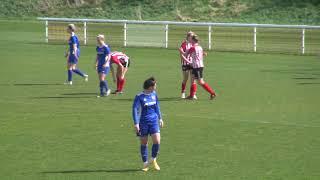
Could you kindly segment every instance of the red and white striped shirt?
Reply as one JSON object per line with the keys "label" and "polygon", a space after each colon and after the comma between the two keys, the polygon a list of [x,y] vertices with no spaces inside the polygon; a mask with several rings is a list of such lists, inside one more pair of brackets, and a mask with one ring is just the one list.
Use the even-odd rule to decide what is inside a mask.
{"label": "red and white striped shirt", "polygon": [[[184,41],[181,45],[181,47],[180,47],[183,51],[185,53],[189,51],[192,46],[192,43],[190,43],[186,41]],[[184,65],[190,65],[190,63],[186,62],[181,56],[181,64]]]}
{"label": "red and white striped shirt", "polygon": [[188,53],[188,57],[190,57],[190,60],[191,58],[193,68],[199,68],[204,67],[203,58],[203,51],[202,47],[198,44],[194,44],[189,50]]}
{"label": "red and white striped shirt", "polygon": [[116,52],[116,51],[112,53],[111,54],[111,63],[120,64],[120,63],[122,64],[127,62],[129,58],[127,55],[121,52]]}

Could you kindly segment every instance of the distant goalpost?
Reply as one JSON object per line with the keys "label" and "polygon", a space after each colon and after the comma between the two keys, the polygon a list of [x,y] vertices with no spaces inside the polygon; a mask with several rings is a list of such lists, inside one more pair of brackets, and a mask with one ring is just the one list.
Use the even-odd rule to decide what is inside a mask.
{"label": "distant goalpost", "polygon": [[40,17],[37,19],[45,22],[45,42],[49,43],[59,43],[63,42],[67,39],[66,26],[69,23],[75,23],[78,29],[77,34],[84,45],[95,43],[95,36],[98,34],[105,34],[107,38],[108,43],[114,46],[135,47],[150,47],[177,48],[184,38],[187,31],[191,30],[196,32],[200,37],[202,45],[208,50],[225,51],[262,52],[290,53],[297,54],[317,54],[320,50],[320,26],[298,25],[255,24],[231,23],[195,22],[154,21],[119,20],[99,19],[84,19],[62,18],[54,18]]}

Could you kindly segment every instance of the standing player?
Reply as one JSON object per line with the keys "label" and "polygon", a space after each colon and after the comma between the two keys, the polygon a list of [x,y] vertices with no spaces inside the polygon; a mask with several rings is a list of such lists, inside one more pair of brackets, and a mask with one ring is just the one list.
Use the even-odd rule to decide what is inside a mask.
{"label": "standing player", "polygon": [[105,79],[106,74],[108,74],[110,66],[109,57],[111,52],[109,46],[105,43],[105,39],[104,35],[98,35],[97,38],[97,42],[98,46],[96,48],[97,53],[96,62],[96,68],[98,75],[98,76],[100,83],[99,85],[100,89],[100,96],[97,97],[102,97],[110,95],[111,90],[108,87],[107,81]]}
{"label": "standing player", "polygon": [[[184,98],[186,97],[185,92],[187,82],[190,77],[191,80],[192,65],[192,61],[189,59],[185,57],[185,53],[189,51],[189,50],[192,46],[191,39],[194,34],[195,36],[195,33],[191,31],[190,30],[187,34],[186,38],[181,45],[179,49],[181,62],[182,68],[182,72],[183,78],[181,88],[181,98],[185,99]],[[197,96],[193,97],[196,98],[196,97]]]}
{"label": "standing player", "polygon": [[[125,81],[125,77],[126,73],[127,72],[130,65],[130,58],[125,54],[121,52],[112,52],[110,56],[111,60],[110,61],[111,65],[110,66],[114,82],[116,82],[117,86],[117,90],[112,94],[122,94],[126,79]],[[115,75],[115,73],[112,65],[115,64],[117,65],[117,70]]]}
{"label": "standing player", "polygon": [[195,94],[197,89],[196,82],[203,87],[206,91],[210,93],[210,98],[211,100],[215,98],[217,96],[216,95],[213,89],[204,81],[203,76],[204,63],[203,62],[203,57],[205,54],[203,51],[202,47],[199,44],[199,39],[197,35],[193,35],[192,37],[192,41],[193,45],[190,49],[186,54],[186,57],[190,57],[192,61],[192,67],[193,65],[192,74],[192,84],[190,90],[190,97],[189,95],[188,99],[195,99],[193,98]]}
{"label": "standing player", "polygon": [[80,71],[81,70],[77,68],[78,61],[80,56],[80,44],[78,38],[75,34],[75,32],[76,28],[74,24],[69,24],[67,28],[67,31],[70,35],[70,37],[68,41],[69,48],[65,55],[67,58],[67,65],[68,79],[65,84],[72,85],[72,72],[73,72],[79,75],[85,79],[85,81],[88,81],[88,75]]}
{"label": "standing player", "polygon": [[[160,170],[160,168],[156,161],[156,158],[159,150],[160,142],[160,127],[162,128],[164,124],[163,123],[161,114],[157,95],[155,91],[156,89],[156,80],[152,77],[145,81],[143,85],[144,91],[136,96],[133,105],[133,113],[134,127],[137,134],[140,138],[141,144],[140,148],[143,165],[143,171],[148,171],[150,163],[156,170]],[[151,136],[153,142],[151,159],[148,163],[148,135],[152,135]]]}

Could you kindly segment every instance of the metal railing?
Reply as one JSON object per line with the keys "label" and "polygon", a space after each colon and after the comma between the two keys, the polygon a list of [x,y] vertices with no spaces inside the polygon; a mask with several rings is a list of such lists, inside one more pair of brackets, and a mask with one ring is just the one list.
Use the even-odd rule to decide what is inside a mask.
{"label": "metal railing", "polygon": [[[300,41],[300,49],[298,53],[305,54],[306,50],[306,37],[306,30],[319,30],[320,26],[298,25],[288,25],[266,24],[255,24],[233,23],[224,23],[202,22],[186,22],[164,21],[148,21],[126,20],[120,20],[98,19],[85,19],[63,18],[57,18],[39,17],[38,20],[45,21],[45,41],[49,43],[49,31],[48,27],[50,22],[70,22],[83,23],[83,41],[86,45],[88,41],[88,34],[87,29],[88,23],[108,23],[119,24],[123,25],[123,46],[128,46],[128,25],[134,24],[139,25],[158,25],[163,26],[164,35],[163,38],[163,47],[168,49],[169,45],[169,26],[187,26],[207,28],[207,48],[210,50],[214,49],[213,43],[215,38],[212,30],[218,27],[222,27],[229,28],[227,27],[240,28],[252,28],[252,40],[248,39],[248,41],[252,42],[251,49],[252,52],[257,52],[257,48],[258,38],[257,40],[258,33],[258,29],[274,28],[281,29],[295,29],[295,34],[300,31],[301,36]],[[320,49],[320,42],[316,41],[312,45],[317,49],[319,44]],[[294,41],[297,41],[296,37],[293,37]],[[250,33],[250,29],[246,31]],[[280,37],[283,35],[279,35],[279,39]],[[285,33],[282,34],[285,35]]]}

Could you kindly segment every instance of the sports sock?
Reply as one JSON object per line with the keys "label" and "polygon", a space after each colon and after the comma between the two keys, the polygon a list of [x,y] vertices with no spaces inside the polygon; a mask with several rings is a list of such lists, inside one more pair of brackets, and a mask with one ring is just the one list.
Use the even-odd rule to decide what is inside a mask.
{"label": "sports sock", "polygon": [[123,91],[124,85],[126,80],[125,79],[125,78],[121,79],[120,80],[120,91]]}
{"label": "sports sock", "polygon": [[141,157],[143,162],[147,162],[148,160],[148,150],[147,145],[141,145],[140,147]]}
{"label": "sports sock", "polygon": [[212,95],[215,95],[215,93],[213,89],[206,83],[202,85],[203,88]]}
{"label": "sports sock", "polygon": [[190,97],[194,97],[195,93],[196,95],[197,87],[196,83],[193,83],[190,88]]}
{"label": "sports sock", "polygon": [[100,81],[100,86],[99,84],[100,88],[100,94],[103,95],[104,93],[104,81]]}
{"label": "sports sock", "polygon": [[160,144],[153,144],[152,149],[152,157],[154,160],[157,156],[159,151]]}
{"label": "sports sock", "polygon": [[181,93],[184,93],[186,88],[186,83],[182,83],[181,88]]}
{"label": "sports sock", "polygon": [[70,70],[68,70],[68,80],[69,82],[72,81],[72,71]]}
{"label": "sports sock", "polygon": [[108,84],[106,80],[104,82],[103,80],[103,85],[106,91],[108,91]]}
{"label": "sports sock", "polygon": [[73,69],[72,71],[77,74],[83,77],[84,77],[85,74],[78,69]]}
{"label": "sports sock", "polygon": [[120,91],[120,79],[121,78],[117,77],[117,91]]}

